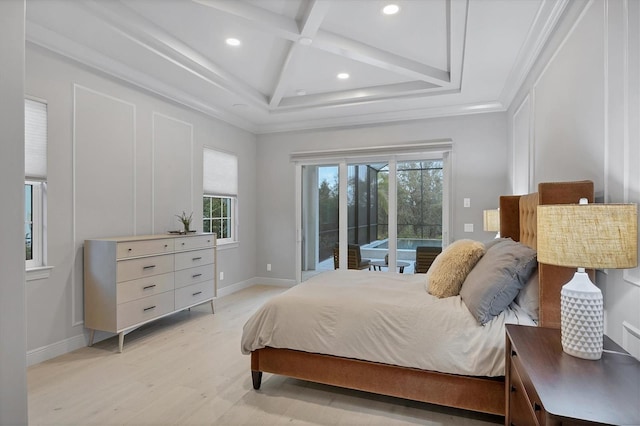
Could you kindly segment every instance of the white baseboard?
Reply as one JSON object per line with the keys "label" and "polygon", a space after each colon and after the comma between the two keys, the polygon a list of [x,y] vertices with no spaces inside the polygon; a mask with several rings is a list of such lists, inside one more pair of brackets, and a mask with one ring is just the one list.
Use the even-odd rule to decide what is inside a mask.
{"label": "white baseboard", "polygon": [[[27,366],[31,366],[87,346],[88,344],[88,334],[83,331],[83,334],[76,336],[38,348],[27,351]],[[270,285],[288,287],[292,287],[296,284],[294,280],[267,278],[252,278],[252,279],[240,282],[224,287],[218,289],[217,297],[223,297],[252,286],[257,285]],[[112,333],[101,332],[97,331],[94,337],[94,344],[100,341],[115,335]]]}
{"label": "white baseboard", "polygon": [[240,282],[224,287],[218,288],[217,297],[223,297],[241,290],[247,288],[257,285],[269,285],[285,287],[292,287],[296,284],[295,280],[281,279],[267,278],[258,277],[248,280]]}
{"label": "white baseboard", "polygon": [[261,277],[256,277],[251,280],[253,285],[270,285],[286,287],[292,287],[296,285],[296,281],[289,279],[281,279]]}
{"label": "white baseboard", "polygon": [[27,352],[27,367],[56,357],[86,346],[88,345],[88,340],[84,333],[81,335],[75,336],[55,343],[31,350]]}

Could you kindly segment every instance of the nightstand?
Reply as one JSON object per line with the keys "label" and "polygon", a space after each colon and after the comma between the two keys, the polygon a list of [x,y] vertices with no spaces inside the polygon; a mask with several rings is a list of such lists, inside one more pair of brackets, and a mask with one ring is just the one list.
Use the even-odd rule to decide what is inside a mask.
{"label": "nightstand", "polygon": [[[506,325],[506,370],[505,384],[506,406],[505,425],[523,426],[530,425],[584,425],[589,424],[640,425],[640,362],[629,355],[605,352],[600,360],[594,361],[577,358],[563,352],[561,344],[559,329],[511,325]],[[625,352],[605,335],[604,346],[606,350]]]}

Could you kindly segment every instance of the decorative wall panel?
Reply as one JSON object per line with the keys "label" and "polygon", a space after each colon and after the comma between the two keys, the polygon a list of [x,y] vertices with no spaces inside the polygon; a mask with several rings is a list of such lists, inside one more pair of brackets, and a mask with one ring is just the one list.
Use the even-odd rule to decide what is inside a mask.
{"label": "decorative wall panel", "polygon": [[[153,113],[153,122],[153,233],[160,233],[181,229],[179,222],[175,216],[184,212],[188,215],[193,212],[193,126],[189,123],[157,113]],[[193,222],[191,226],[201,229],[201,225]],[[200,216],[194,213],[194,217]]]}
{"label": "decorative wall panel", "polygon": [[73,317],[74,326],[82,323],[83,314],[82,279],[82,246],[85,239],[108,236],[132,235],[136,233],[135,226],[136,197],[135,190],[136,168],[135,163],[136,142],[135,105],[109,95],[76,85],[74,89],[74,137],[73,152],[74,160],[73,181],[74,189],[73,205],[75,246],[74,250],[73,299]]}

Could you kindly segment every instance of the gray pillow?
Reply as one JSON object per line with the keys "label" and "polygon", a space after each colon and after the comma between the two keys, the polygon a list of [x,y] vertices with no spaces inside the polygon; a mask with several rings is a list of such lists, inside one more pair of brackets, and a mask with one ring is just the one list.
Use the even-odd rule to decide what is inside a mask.
{"label": "gray pillow", "polygon": [[461,288],[460,295],[469,310],[480,324],[485,324],[498,315],[514,300],[520,290],[525,284],[537,266],[536,252],[531,248],[510,239],[506,239],[490,247],[467,276]]}
{"label": "gray pillow", "polygon": [[525,285],[516,296],[515,301],[536,323],[539,319],[539,276],[538,271],[536,268]]}

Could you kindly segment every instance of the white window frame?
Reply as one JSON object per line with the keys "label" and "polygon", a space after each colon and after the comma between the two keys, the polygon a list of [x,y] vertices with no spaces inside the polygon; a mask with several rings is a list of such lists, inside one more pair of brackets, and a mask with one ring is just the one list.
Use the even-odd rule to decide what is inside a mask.
{"label": "white window frame", "polygon": [[[237,246],[239,239],[238,201],[239,169],[239,163],[238,156],[233,153],[223,151],[212,147],[203,146],[203,202],[205,197],[231,198],[230,226],[231,236],[227,238],[221,238],[217,236],[218,249],[231,248]],[[203,226],[205,220],[203,216]]]}
{"label": "white window frame", "polygon": [[[32,188],[32,199],[31,238],[31,250],[32,258],[28,260],[25,259],[27,270],[44,266],[44,255],[43,251],[44,241],[44,198],[46,191],[46,183],[44,182],[29,180],[25,180],[25,186],[29,184]],[[25,225],[27,219],[25,215]]]}
{"label": "white window frame", "polygon": [[[217,244],[222,245],[236,243],[237,241],[237,197],[226,195],[203,194],[203,205],[204,203],[204,198],[214,198],[219,199],[223,198],[231,200],[230,207],[230,211],[228,216],[227,216],[230,221],[230,236],[226,238],[221,238],[221,236],[217,234]],[[203,213],[203,230],[204,228],[204,222],[208,220],[210,221],[214,219],[205,217]]]}
{"label": "white window frame", "polygon": [[[47,265],[47,214],[47,187],[46,152],[48,128],[48,105],[46,101],[28,95],[25,100],[25,186],[30,185],[32,189],[32,196],[31,207],[32,211],[31,224],[31,259],[27,260],[25,256],[26,281],[47,278],[52,267]],[[33,116],[26,113],[31,110],[30,105],[35,103],[44,105],[44,129],[38,126],[34,127],[33,123],[41,124],[37,117],[43,117],[37,113]],[[31,152],[35,157],[27,157]],[[36,116],[36,121],[29,121]],[[25,211],[25,226],[27,220]]]}

